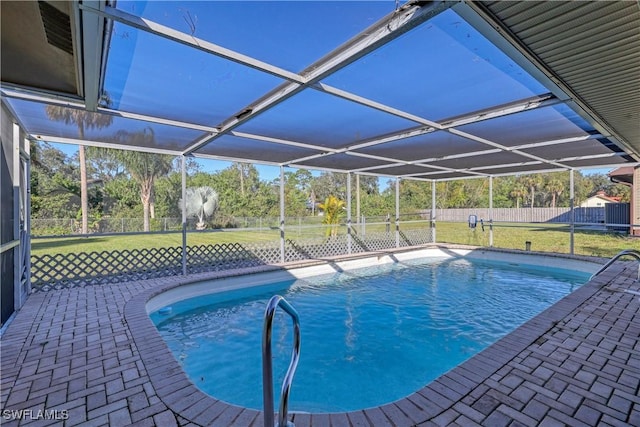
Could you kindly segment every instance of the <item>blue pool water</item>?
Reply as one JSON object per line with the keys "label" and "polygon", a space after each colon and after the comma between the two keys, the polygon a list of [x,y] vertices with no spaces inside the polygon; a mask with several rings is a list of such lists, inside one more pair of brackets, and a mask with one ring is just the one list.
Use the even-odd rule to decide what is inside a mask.
{"label": "blue pool water", "polygon": [[[332,412],[356,410],[388,403],[409,395],[499,339],[587,281],[588,274],[565,270],[448,258],[437,258],[356,270],[185,300],[172,305],[171,312],[158,310],[150,316],[173,353],[194,383],[208,394],[229,403],[260,410],[262,406],[261,343],[264,311],[268,299],[276,293],[284,296],[300,313],[302,340],[301,357],[293,384],[289,407],[291,411]],[[273,343],[276,405],[280,386],[290,359],[291,349],[291,319],[279,310],[274,323]]]}

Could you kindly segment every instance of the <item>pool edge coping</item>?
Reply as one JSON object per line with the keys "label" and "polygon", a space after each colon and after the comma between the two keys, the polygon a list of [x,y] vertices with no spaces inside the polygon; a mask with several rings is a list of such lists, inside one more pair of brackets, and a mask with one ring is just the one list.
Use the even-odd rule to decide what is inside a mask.
{"label": "pool edge coping", "polygon": [[[124,317],[156,393],[166,406],[179,416],[198,425],[212,425],[227,426],[240,416],[248,425],[260,418],[262,411],[237,406],[217,399],[201,391],[189,378],[171,352],[147,313],[146,305],[149,300],[160,293],[195,281],[217,279],[316,265],[349,259],[363,258],[378,254],[386,255],[420,249],[439,248],[489,251],[581,260],[598,264],[606,262],[603,258],[539,252],[534,252],[448,244],[429,244],[391,250],[362,253],[345,257],[316,259],[284,264],[279,264],[150,280],[158,285],[139,293],[125,304]],[[556,324],[608,283],[597,279],[586,283],[482,351],[429,383],[419,390],[399,400],[375,407],[346,412],[312,414],[292,411],[294,418],[309,416],[345,416],[349,418],[358,418],[364,416],[369,419],[378,419],[380,410],[391,419],[398,419],[399,424],[408,421],[412,425],[424,422],[444,412],[533,343]],[[409,404],[412,410],[403,412],[398,408]],[[407,418],[406,412],[412,412],[413,418]],[[470,383],[469,377],[477,379]]]}

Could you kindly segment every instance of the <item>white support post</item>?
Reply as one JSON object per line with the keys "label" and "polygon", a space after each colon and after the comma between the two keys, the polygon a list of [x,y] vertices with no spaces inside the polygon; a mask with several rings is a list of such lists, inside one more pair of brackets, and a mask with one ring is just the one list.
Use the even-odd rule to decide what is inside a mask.
{"label": "white support post", "polygon": [[187,225],[186,202],[186,159],[183,154],[181,157],[181,181],[182,203],[181,209],[182,211],[182,269],[183,275],[187,275]]}
{"label": "white support post", "polygon": [[395,230],[396,244],[396,248],[400,248],[400,208],[399,204],[400,196],[399,198],[400,184],[400,178],[396,176],[395,187]]}
{"label": "white support post", "polygon": [[24,213],[24,222],[21,231],[24,235],[24,241],[25,247],[21,251],[24,255],[23,272],[24,276],[21,280],[21,291],[22,295],[21,300],[21,306],[25,302],[27,297],[31,292],[31,263],[30,261],[31,249],[31,192],[30,188],[31,176],[30,142],[27,138],[23,139],[24,144],[22,162],[23,162],[24,188],[20,189],[24,197],[23,205]]}
{"label": "white support post", "polygon": [[358,225],[360,225],[360,233],[362,236],[363,232],[363,227],[361,223],[360,197],[360,175],[356,173],[356,221]]}
{"label": "white support post", "polygon": [[351,183],[352,175],[349,171],[347,174],[347,186],[346,190],[347,194],[347,207],[346,205],[347,213],[347,253],[350,254],[352,253],[352,227],[351,204],[351,200],[352,194]]}
{"label": "white support post", "polygon": [[22,306],[21,280],[24,263],[22,242],[20,236],[20,167],[21,163],[20,152],[21,141],[20,140],[20,128],[18,124],[14,122],[12,130],[13,141],[12,146],[13,151],[12,155],[11,164],[14,168],[11,172],[11,176],[13,196],[13,232],[10,240],[19,243],[12,248],[14,259],[13,265],[14,269],[13,279],[14,297],[13,311],[17,311]]}
{"label": "white support post", "polygon": [[285,261],[285,181],[284,166],[280,166],[280,192],[279,190],[280,198],[279,196],[280,202],[280,259],[283,264]]}
{"label": "white support post", "polygon": [[574,253],[574,242],[575,220],[575,203],[574,196],[575,198],[574,177],[574,171],[572,168],[570,171],[570,254],[573,255]]}
{"label": "white support post", "polygon": [[489,176],[489,246],[493,248],[493,176]]}
{"label": "white support post", "polygon": [[431,215],[431,227],[432,239],[432,243],[436,243],[437,242],[436,233],[436,181],[432,179],[432,192]]}

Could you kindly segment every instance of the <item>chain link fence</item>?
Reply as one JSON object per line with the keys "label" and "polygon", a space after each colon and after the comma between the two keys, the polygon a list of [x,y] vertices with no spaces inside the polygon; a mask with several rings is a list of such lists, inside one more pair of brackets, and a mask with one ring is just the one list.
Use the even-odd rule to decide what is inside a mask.
{"label": "chain link fence", "polygon": [[[570,208],[495,208],[490,211],[487,207],[475,209],[438,209],[434,211],[437,221],[454,222],[466,222],[470,214],[488,220],[507,222],[538,223],[570,223]],[[217,218],[207,224],[207,229],[244,229],[265,230],[278,228],[281,220],[277,217],[242,217],[226,216]],[[31,219],[31,235],[39,237],[48,236],[67,236],[81,234],[81,221],[74,219]],[[135,233],[144,231],[142,218],[89,218],[89,234]],[[608,221],[604,206],[595,208],[574,208],[575,223],[590,224],[603,224]],[[155,218],[150,220],[150,231],[158,232],[167,231],[181,231],[182,218]],[[303,217],[286,217],[284,223],[285,227],[291,229],[322,225],[323,216],[305,216]],[[352,224],[362,227],[368,224],[395,224],[395,212],[388,215],[352,217]],[[430,208],[418,212],[401,214],[399,220],[404,222],[428,220],[432,219]],[[196,230],[196,218],[188,218],[187,223],[187,230]]]}

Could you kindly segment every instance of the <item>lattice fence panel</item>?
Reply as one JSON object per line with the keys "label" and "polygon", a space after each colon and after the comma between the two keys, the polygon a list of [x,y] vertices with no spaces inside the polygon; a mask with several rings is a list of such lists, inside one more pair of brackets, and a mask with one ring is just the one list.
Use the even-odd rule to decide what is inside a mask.
{"label": "lattice fence panel", "polygon": [[281,262],[280,243],[265,243],[263,244],[254,244],[252,247],[257,256],[264,261],[265,264],[272,264]]}
{"label": "lattice fence panel", "polygon": [[341,235],[322,239],[309,239],[293,241],[289,241],[286,249],[285,262],[309,259],[313,259],[331,257],[348,253],[347,235]]}
{"label": "lattice fence panel", "polygon": [[321,244],[322,240],[317,239],[311,240],[312,239],[299,240],[295,241],[287,239],[285,247],[285,261],[288,262],[304,260],[313,258],[308,248],[316,244]]}
{"label": "lattice fence panel", "polygon": [[422,244],[433,243],[433,236],[431,228],[422,229],[413,229],[405,230],[400,232],[400,247],[414,246]]}
{"label": "lattice fence panel", "polygon": [[396,247],[395,232],[370,232],[363,236],[361,235],[353,237],[356,243],[352,246],[354,247],[362,248],[357,252],[367,252],[391,249]]}
{"label": "lattice fence panel", "polygon": [[[178,247],[133,250],[92,252],[36,256],[31,256],[31,272],[32,288],[41,291],[147,279],[182,274],[182,249]],[[280,249],[278,241],[269,243],[245,245],[239,243],[193,246],[187,247],[187,272],[192,273],[252,267],[280,262]],[[396,247],[396,234],[392,232],[370,233],[364,236],[353,234],[350,252],[347,235],[342,235],[328,238],[312,239],[294,241],[288,240],[285,249],[285,262],[332,257],[346,254],[391,249]],[[432,242],[432,234],[430,229],[414,229],[400,232],[400,246],[404,247]]]}
{"label": "lattice fence panel", "polygon": [[82,253],[75,253],[38,256],[31,256],[31,279],[33,289],[43,291],[109,283],[117,283],[132,280],[141,280],[177,274],[181,273],[181,262],[182,250],[178,247],[171,248],[160,248]]}
{"label": "lattice fence panel", "polygon": [[259,244],[245,245],[237,243],[223,244],[192,246],[187,248],[187,268],[189,273],[200,272],[226,270],[231,269],[244,268],[276,263],[280,261],[280,251],[279,244]]}

